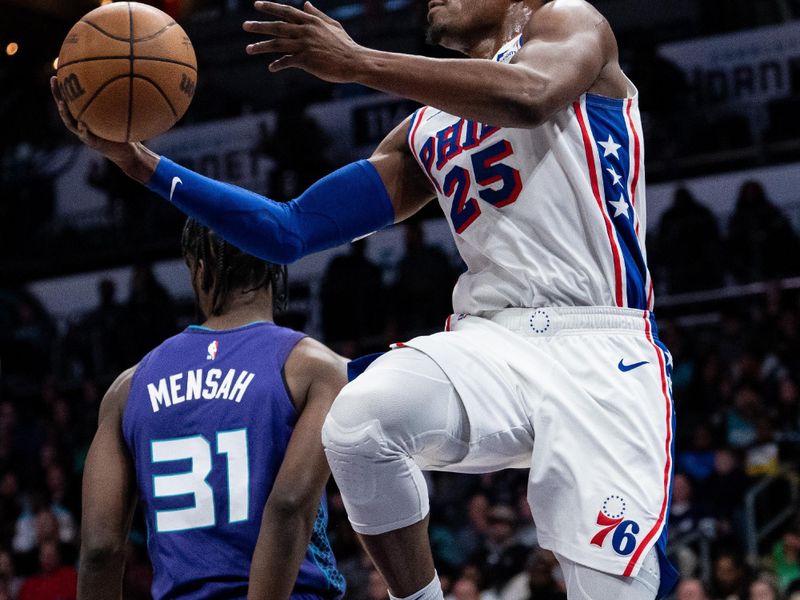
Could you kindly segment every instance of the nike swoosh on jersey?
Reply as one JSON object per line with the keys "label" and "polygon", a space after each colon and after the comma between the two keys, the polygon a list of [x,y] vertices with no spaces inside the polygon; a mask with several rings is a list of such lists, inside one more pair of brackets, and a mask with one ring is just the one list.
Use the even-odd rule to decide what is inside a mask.
{"label": "nike swoosh on jersey", "polygon": [[172,178],[171,189],[169,199],[170,202],[172,202],[174,192],[178,184],[182,184],[183,183],[181,179],[177,176]]}
{"label": "nike swoosh on jersey", "polygon": [[628,372],[645,365],[650,363],[647,361],[643,361],[627,365],[624,364],[624,359],[620,359],[618,367],[621,372]]}

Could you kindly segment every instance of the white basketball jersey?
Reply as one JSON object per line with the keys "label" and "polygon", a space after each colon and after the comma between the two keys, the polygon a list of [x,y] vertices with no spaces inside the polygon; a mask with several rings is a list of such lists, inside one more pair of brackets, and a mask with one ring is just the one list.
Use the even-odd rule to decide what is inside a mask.
{"label": "white basketball jersey", "polygon": [[[416,158],[433,183],[460,253],[468,268],[456,285],[453,298],[455,312],[473,314],[510,307],[573,306],[613,306],[652,310],[653,300],[652,284],[646,264],[644,153],[636,89],[631,84],[630,97],[618,100],[586,93],[538,127],[530,129],[499,128],[462,119],[427,106],[414,113],[409,129],[409,143]],[[493,59],[507,63],[521,47],[521,37],[506,44]]]}

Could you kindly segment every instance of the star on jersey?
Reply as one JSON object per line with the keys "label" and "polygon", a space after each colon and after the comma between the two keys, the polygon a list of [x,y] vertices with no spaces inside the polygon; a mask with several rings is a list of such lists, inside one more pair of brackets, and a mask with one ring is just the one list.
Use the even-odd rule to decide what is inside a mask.
{"label": "star on jersey", "polygon": [[615,201],[611,201],[608,203],[615,208],[614,218],[624,215],[628,219],[628,204],[624,196],[625,195],[620,195],[619,200]]}
{"label": "star on jersey", "polygon": [[607,142],[598,142],[599,145],[603,147],[604,151],[603,158],[607,157],[612,154],[616,159],[619,159],[618,151],[622,146],[616,143],[610,133]]}
{"label": "star on jersey", "polygon": [[608,173],[610,173],[613,179],[613,184],[611,185],[619,185],[622,178],[622,176],[618,175],[616,171],[612,168],[608,168],[606,169]]}

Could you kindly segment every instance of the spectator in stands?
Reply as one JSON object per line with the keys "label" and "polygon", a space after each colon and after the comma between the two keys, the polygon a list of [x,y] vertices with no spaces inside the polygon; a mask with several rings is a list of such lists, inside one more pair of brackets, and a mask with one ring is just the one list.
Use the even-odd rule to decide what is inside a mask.
{"label": "spectator in stands", "polygon": [[709,516],[701,505],[694,501],[692,494],[692,485],[690,480],[685,474],[677,473],[673,478],[673,492],[669,515],[669,535],[671,540],[678,540],[682,537],[698,531],[702,532],[706,537],[711,538],[715,537],[715,526],[713,518]]}
{"label": "spectator in stands", "polygon": [[754,581],[750,584],[748,600],[781,600],[782,596],[773,577],[766,574],[762,574]]}
{"label": "spectator in stands", "polygon": [[763,404],[758,390],[752,384],[743,384],[736,391],[734,395],[734,406],[728,410],[726,417],[726,438],[728,445],[737,448],[746,448],[755,442],[757,438],[756,422]]}
{"label": "spectator in stands", "polygon": [[456,538],[459,546],[467,557],[476,554],[483,545],[485,539],[488,534],[490,526],[490,522],[489,515],[491,507],[488,497],[483,493],[477,493],[468,499],[467,510],[468,520],[456,533]]}
{"label": "spectator in stands", "polygon": [[778,584],[781,589],[787,589],[791,583],[800,579],[800,513],[794,517],[778,542],[773,546],[771,556],[771,569],[778,578]]}
{"label": "spectator in stands", "polygon": [[763,186],[755,181],[749,181],[742,185],[735,209],[728,224],[727,257],[734,276],[741,283],[762,281],[794,275],[800,272],[800,243],[789,221],[779,208],[767,199]]}
{"label": "spectator in stands", "polygon": [[293,95],[278,111],[275,128],[271,132],[262,127],[261,136],[256,151],[270,157],[276,165],[270,174],[269,187],[269,196],[277,200],[290,200],[332,171],[334,167],[327,159],[326,151],[330,144],[330,139],[318,122],[306,113],[306,104]]}
{"label": "spectator in stands", "polygon": [[775,417],[774,421],[777,425],[779,430],[783,432],[796,432],[800,431],[800,390],[795,379],[787,374],[779,380],[775,410]]}
{"label": "spectator in stands", "polygon": [[136,363],[148,352],[167,338],[177,333],[177,328],[174,303],[165,287],[161,284],[149,264],[140,264],[133,267],[127,306],[128,321],[126,325],[130,332],[128,344],[131,353],[129,363]]}
{"label": "spectator in stands", "polygon": [[710,600],[704,584],[700,579],[692,578],[681,580],[676,589],[675,598],[677,600]]}
{"label": "spectator in stands", "polygon": [[690,448],[678,454],[676,464],[678,469],[689,476],[695,482],[702,482],[708,479],[714,472],[715,453],[712,446],[713,438],[710,427],[705,423],[698,423],[693,430]]}
{"label": "spectator in stands", "polygon": [[716,451],[715,458],[714,471],[702,487],[703,492],[702,503],[713,513],[717,520],[717,532],[722,535],[732,535],[741,537],[741,517],[743,500],[750,483],[743,471],[736,455],[731,449],[725,448]]}
{"label": "spectator in stands", "polygon": [[12,540],[14,535],[15,524],[22,510],[19,500],[19,487],[17,475],[9,466],[7,469],[0,477],[0,548],[10,546]]}
{"label": "spectator in stands", "polygon": [[477,581],[471,577],[460,577],[453,585],[452,593],[446,596],[446,600],[481,600],[483,596],[480,591]]}
{"label": "spectator in stands", "polygon": [[73,566],[64,566],[58,543],[53,541],[45,541],[39,547],[39,571],[24,582],[19,593],[19,600],[75,600],[77,593],[77,572]]}
{"label": "spectator in stands", "polygon": [[664,275],[666,287],[669,293],[677,293],[718,288],[722,286],[724,274],[722,255],[722,243],[716,218],[706,206],[696,200],[687,188],[681,187],[676,190],[673,204],[662,216],[659,225],[654,257]]}
{"label": "spectator in stands", "polygon": [[740,557],[734,552],[725,550],[714,560],[713,571],[712,597],[716,600],[739,600],[747,596],[747,574]]}
{"label": "spectator in stands", "polygon": [[495,505],[490,511],[488,517],[488,529],[486,538],[482,547],[470,557],[469,562],[478,567],[480,574],[481,588],[486,589],[491,589],[498,592],[504,588],[511,578],[523,570],[528,553],[528,549],[517,541],[515,534],[516,514],[511,507],[503,505]]}
{"label": "spectator in stands", "polygon": [[12,555],[7,549],[0,549],[0,592],[4,592],[9,600],[16,598],[22,583],[22,579],[16,576],[14,566]]}
{"label": "spectator in stands", "polygon": [[385,326],[387,300],[380,269],[366,257],[368,240],[365,239],[351,245],[348,254],[338,256],[330,262],[323,277],[320,298],[322,306],[322,328],[324,341],[341,354],[352,357],[375,348],[384,349],[382,333]]}
{"label": "spectator in stands", "polygon": [[98,305],[70,329],[65,345],[68,355],[78,358],[81,372],[89,375],[103,377],[122,371],[130,362],[129,342],[123,327],[127,321],[126,312],[116,299],[116,285],[114,281],[106,278],[100,281],[97,288],[99,299]]}
{"label": "spectator in stands", "polygon": [[748,476],[753,477],[776,474],[779,469],[779,450],[771,419],[763,413],[756,421],[756,440],[747,450],[745,456],[745,471]]}
{"label": "spectator in stands", "polygon": [[427,244],[422,223],[418,218],[405,222],[405,244],[404,255],[398,266],[393,297],[393,316],[400,338],[407,338],[442,329],[446,319],[452,312],[452,289],[458,275],[451,265],[447,255],[437,246]]}

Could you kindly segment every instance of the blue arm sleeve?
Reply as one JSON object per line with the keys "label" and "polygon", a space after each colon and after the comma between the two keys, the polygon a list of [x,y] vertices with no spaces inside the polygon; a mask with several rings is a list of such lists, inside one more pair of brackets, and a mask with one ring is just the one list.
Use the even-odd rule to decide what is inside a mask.
{"label": "blue arm sleeve", "polygon": [[394,210],[383,182],[373,165],[367,161],[359,161],[338,170],[317,182],[298,198],[286,203],[277,202],[241,188],[205,177],[178,165],[162,156],[148,187],[243,251],[274,263],[287,264],[312,253],[346,243],[392,224],[394,220]]}

